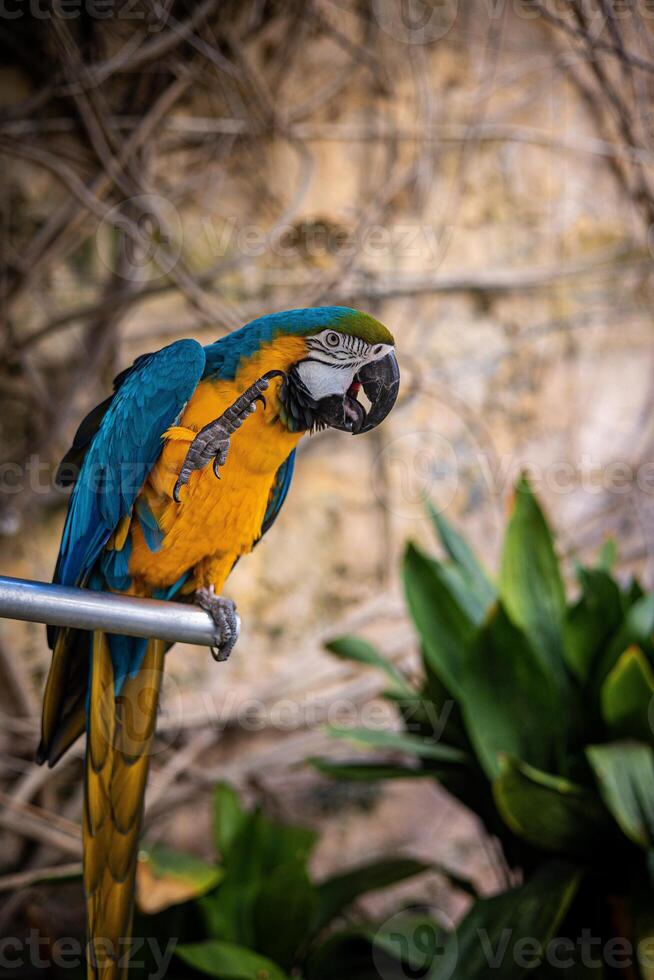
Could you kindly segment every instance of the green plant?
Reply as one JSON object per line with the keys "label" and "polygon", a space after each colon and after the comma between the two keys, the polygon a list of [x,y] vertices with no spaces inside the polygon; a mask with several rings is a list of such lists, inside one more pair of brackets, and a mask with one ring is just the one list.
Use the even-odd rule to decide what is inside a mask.
{"label": "green plant", "polygon": [[[365,893],[388,886],[429,869],[427,865],[408,858],[397,857],[366,864],[315,883],[307,865],[317,838],[312,830],[272,820],[259,808],[246,812],[233,789],[221,783],[214,791],[214,839],[221,863],[212,864],[162,847],[145,848],[140,856],[139,893],[149,904],[161,907],[157,915],[144,916],[135,926],[134,934],[161,938],[160,946],[172,936],[176,937],[175,960],[166,976],[173,978],[208,976],[231,980],[284,980],[291,975],[306,980],[378,980],[372,952],[377,936],[383,947],[384,929],[351,915],[349,923],[337,923],[352,904]],[[385,956],[390,977],[401,977],[401,951],[380,948],[375,956]],[[141,975],[148,976],[152,966],[145,962]]]}
{"label": "green plant", "polygon": [[[364,729],[333,729],[334,735],[384,750],[384,754],[348,762],[313,761],[321,770],[339,778],[362,779],[432,777],[480,817],[489,833],[500,842],[507,876],[503,895],[476,901],[449,942],[458,945],[457,979],[545,977],[654,977],[654,891],[654,753],[652,727],[654,720],[654,594],[645,594],[636,582],[622,586],[611,573],[615,547],[606,544],[595,567],[577,567],[575,598],[567,597],[550,529],[525,477],[517,483],[496,581],[491,580],[463,538],[435,510],[430,513],[446,557],[437,560],[410,543],[404,556],[403,577],[409,611],[421,642],[423,675],[416,687],[374,649],[357,637],[341,637],[328,645],[336,655],[381,668],[391,683],[386,695],[396,703],[402,719],[402,733]],[[506,928],[514,930],[500,962],[490,971],[489,955],[501,948]],[[515,959],[516,938],[532,938],[531,956]],[[430,978],[451,976],[436,964]],[[598,939],[589,953],[585,929]]]}

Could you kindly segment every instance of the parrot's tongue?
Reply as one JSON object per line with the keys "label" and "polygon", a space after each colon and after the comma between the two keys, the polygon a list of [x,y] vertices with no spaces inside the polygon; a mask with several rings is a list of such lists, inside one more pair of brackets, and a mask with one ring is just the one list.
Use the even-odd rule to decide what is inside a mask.
{"label": "parrot's tongue", "polygon": [[[351,387],[343,398],[343,413],[346,424],[346,428],[354,433],[358,432],[365,419],[365,409],[358,401],[356,397],[360,385],[356,384]],[[352,389],[356,387],[357,391],[352,395]]]}
{"label": "parrot's tongue", "polygon": [[320,409],[321,419],[329,426],[355,434],[359,431],[365,420],[366,413],[364,408],[351,393],[354,384],[345,395],[332,395],[320,400]]}
{"label": "parrot's tongue", "polygon": [[351,423],[351,432],[357,432],[365,420],[365,407],[357,400],[361,389],[361,383],[355,379],[350,386],[345,395],[343,401],[343,407],[344,417],[347,422]]}

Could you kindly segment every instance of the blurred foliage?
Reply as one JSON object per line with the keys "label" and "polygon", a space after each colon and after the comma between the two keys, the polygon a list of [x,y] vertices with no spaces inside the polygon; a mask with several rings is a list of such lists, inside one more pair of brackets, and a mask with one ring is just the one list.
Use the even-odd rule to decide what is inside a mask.
{"label": "blurred foliage", "polygon": [[[312,830],[272,820],[259,808],[246,812],[233,788],[221,783],[214,791],[214,843],[221,860],[214,864],[166,848],[145,846],[139,858],[139,905],[157,913],[141,916],[134,929],[135,935],[148,936],[164,949],[170,936],[176,937],[175,957],[166,976],[172,977],[212,976],[230,980],[282,980],[290,976],[314,980],[347,977],[356,980],[378,976],[375,965],[382,959],[392,976],[403,977],[403,956],[412,956],[411,936],[416,928],[416,918],[407,912],[408,944],[402,949],[384,948],[384,928],[351,915],[349,923],[337,922],[363,894],[392,885],[428,870],[429,866],[409,858],[395,857],[366,864],[316,883],[309,872],[308,863],[318,835]],[[139,951],[140,962],[133,967],[130,976],[147,978],[156,964],[144,961],[144,951]],[[381,946],[375,949],[375,938],[379,932]]]}
{"label": "blurred foliage", "polygon": [[[594,567],[577,567],[577,595],[568,598],[550,529],[526,478],[517,481],[497,578],[492,581],[466,542],[438,512],[430,512],[445,557],[436,559],[411,543],[404,556],[403,577],[408,607],[421,642],[423,674],[416,687],[362,639],[345,636],[328,645],[336,655],[383,669],[390,683],[386,696],[398,706],[402,730],[332,729],[335,735],[385,752],[350,762],[314,761],[321,771],[350,780],[432,777],[480,818],[489,834],[501,843],[506,892],[491,899],[478,899],[444,947],[458,948],[457,979],[470,980],[487,976],[492,950],[502,950],[503,929],[513,929],[511,944],[494,975],[500,978],[549,975],[546,957],[536,970],[515,962],[516,938],[528,937],[535,942],[535,966],[554,933],[567,942],[569,968],[554,974],[574,977],[653,976],[643,953],[638,973],[636,950],[646,950],[653,919],[652,859],[654,840],[654,738],[651,725],[654,687],[654,594],[644,594],[635,580],[624,586],[611,573],[616,547],[607,543]],[[620,965],[604,944],[620,937],[632,946],[631,967]],[[597,936],[596,956],[583,949],[584,929]],[[435,964],[431,978],[450,977],[449,965]]]}

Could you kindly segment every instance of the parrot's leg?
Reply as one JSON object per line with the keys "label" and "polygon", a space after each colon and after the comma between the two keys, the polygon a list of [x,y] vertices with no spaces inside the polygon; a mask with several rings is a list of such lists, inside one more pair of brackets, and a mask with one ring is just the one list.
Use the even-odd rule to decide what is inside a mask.
{"label": "parrot's leg", "polygon": [[232,434],[239,428],[246,418],[256,410],[256,403],[261,402],[265,409],[266,404],[263,393],[269,386],[271,380],[276,377],[286,378],[285,373],[279,370],[273,370],[266,373],[243,392],[232,405],[227,408],[223,414],[200,430],[195,437],[189,448],[173,490],[173,499],[179,504],[179,494],[182,486],[186,485],[192,472],[204,468],[212,459],[214,474],[219,478],[219,468],[225,464]]}
{"label": "parrot's leg", "polygon": [[221,637],[220,645],[210,648],[215,660],[221,662],[227,660],[240,635],[240,618],[236,610],[235,604],[232,600],[215,594],[213,586],[198,589],[195,594],[196,603],[207,611],[214,621]]}

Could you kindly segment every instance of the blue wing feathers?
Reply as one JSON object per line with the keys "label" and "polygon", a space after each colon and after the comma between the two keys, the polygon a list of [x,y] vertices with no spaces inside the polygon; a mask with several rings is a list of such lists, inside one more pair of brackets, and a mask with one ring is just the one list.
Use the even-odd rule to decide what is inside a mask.
{"label": "blue wing feathers", "polygon": [[265,513],[260,536],[261,538],[268,531],[276,519],[282,507],[287,495],[291,482],[294,470],[295,458],[296,450],[293,450],[282,465],[278,469],[273,486],[267,508]]}
{"label": "blue wing feathers", "polygon": [[136,503],[136,512],[144,537],[146,543],[150,551],[154,553],[160,550],[164,537],[164,533],[159,526],[146,500],[139,498]]}
{"label": "blue wing feathers", "polygon": [[[143,356],[117,380],[116,392],[89,445],[70,500],[54,580],[65,585],[85,585],[96,590],[106,588],[125,590],[130,586],[129,563],[131,543],[128,538],[123,549],[103,551],[105,544],[123,517],[130,515],[140,488],[162,450],[162,435],[179,417],[201,378],[206,363],[202,346],[192,340],[183,340],[170,345],[156,353]],[[132,637],[111,636],[109,640],[117,691],[126,675],[139,667],[147,641]],[[155,520],[142,510],[138,515],[150,548],[156,543]]]}
{"label": "blue wing feathers", "polygon": [[129,573],[129,563],[132,548],[131,539],[128,537],[123,548],[119,550],[106,550],[101,553],[100,562],[100,568],[105,582],[100,587],[107,586],[114,591],[126,591],[132,582]]}
{"label": "blue wing feathers", "polygon": [[139,490],[161,451],[163,434],[177,419],[197,386],[205,367],[205,355],[201,346],[194,340],[181,340],[141,359],[124,375],[113,399],[89,447],[70,501],[54,581],[67,585],[82,584],[86,582],[105,544],[122,517],[130,514]]}

